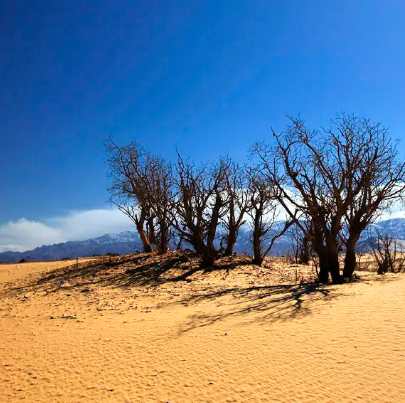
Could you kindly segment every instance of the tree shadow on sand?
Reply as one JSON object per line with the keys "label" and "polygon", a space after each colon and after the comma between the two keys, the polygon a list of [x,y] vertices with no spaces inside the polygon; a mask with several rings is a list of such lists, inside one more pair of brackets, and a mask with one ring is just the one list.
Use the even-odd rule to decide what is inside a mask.
{"label": "tree shadow on sand", "polygon": [[119,288],[140,287],[154,287],[163,284],[184,281],[189,282],[192,275],[198,272],[204,273],[219,270],[224,270],[228,272],[236,267],[251,264],[251,258],[246,256],[231,257],[222,259],[209,269],[202,267],[200,256],[192,252],[175,251],[165,256],[159,256],[147,253],[97,259],[83,263],[75,264],[55,270],[40,277],[30,280],[22,286],[17,286],[10,284],[6,291],[7,295],[24,292],[41,290],[50,293],[59,291],[62,284],[64,290],[76,290],[80,292],[87,292],[93,289],[107,287]]}
{"label": "tree shadow on sand", "polygon": [[376,276],[370,273],[370,277],[358,278],[355,282],[339,285],[324,285],[316,283],[299,284],[295,285],[289,284],[262,286],[254,286],[245,288],[233,287],[205,293],[196,293],[182,300],[182,304],[198,304],[207,301],[215,301],[217,309],[213,312],[201,312],[189,315],[186,323],[182,324],[179,330],[178,335],[200,328],[206,327],[225,320],[237,317],[244,317],[247,323],[253,322],[267,324],[279,321],[286,321],[294,319],[301,319],[309,315],[316,314],[326,307],[330,306],[337,298],[347,296],[351,294],[350,288],[359,281],[370,286],[375,286],[381,283],[389,283],[399,281],[402,277],[397,275]]}
{"label": "tree shadow on sand", "polygon": [[270,323],[278,321],[284,321],[296,318],[301,318],[314,313],[314,303],[320,301],[316,308],[328,304],[333,300],[343,295],[340,287],[331,287],[314,284],[302,284],[300,285],[283,285],[257,286],[245,288],[228,288],[223,290],[201,294],[196,294],[184,299],[183,303],[198,303],[215,300],[220,310],[214,313],[198,313],[190,315],[187,321],[179,330],[179,335],[200,328],[212,325],[223,320],[236,317],[243,317],[248,318],[247,322],[255,322]]}
{"label": "tree shadow on sand", "polygon": [[[325,306],[348,290],[349,285],[335,286],[325,286],[314,283],[306,284],[295,284],[287,283],[276,285],[263,285],[263,278],[258,277],[262,284],[248,286],[242,281],[241,285],[230,285],[226,279],[226,274],[245,265],[251,265],[251,258],[247,256],[233,256],[221,259],[211,269],[201,268],[200,257],[194,253],[176,251],[164,256],[157,256],[153,254],[140,254],[98,259],[54,270],[39,277],[32,278],[25,284],[11,284],[5,292],[9,296],[22,294],[31,291],[39,291],[49,293],[72,290],[77,292],[90,293],[95,290],[105,287],[126,289],[134,287],[149,289],[154,293],[159,294],[165,284],[183,282],[181,287],[176,289],[179,293],[174,300],[171,293],[167,301],[159,304],[158,308],[168,308],[178,304],[187,305],[198,305],[208,301],[211,302],[205,312],[193,312],[179,330],[179,334],[198,328],[205,327],[230,318],[241,317],[245,320],[267,323],[305,317]],[[197,272],[204,273],[208,271],[220,271],[222,281],[211,281],[208,276],[205,282],[194,281],[202,276],[192,277]],[[392,281],[387,278],[379,281]],[[186,283],[191,283],[189,287]]]}

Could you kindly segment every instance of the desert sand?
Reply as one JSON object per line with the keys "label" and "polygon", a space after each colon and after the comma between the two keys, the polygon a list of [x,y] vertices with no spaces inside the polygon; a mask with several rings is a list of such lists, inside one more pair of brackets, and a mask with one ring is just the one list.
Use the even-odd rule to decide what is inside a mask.
{"label": "desert sand", "polygon": [[11,265],[0,265],[0,402],[172,402],[405,402],[405,275],[387,275],[379,278],[372,274],[363,275],[361,281],[337,286],[319,286],[299,284],[312,276],[308,269],[304,274],[298,266],[282,270],[274,263],[260,269],[244,264],[219,267],[205,274],[190,266],[185,268],[174,254],[163,262],[156,257],[130,257],[80,263],[79,268],[70,262],[58,262]]}

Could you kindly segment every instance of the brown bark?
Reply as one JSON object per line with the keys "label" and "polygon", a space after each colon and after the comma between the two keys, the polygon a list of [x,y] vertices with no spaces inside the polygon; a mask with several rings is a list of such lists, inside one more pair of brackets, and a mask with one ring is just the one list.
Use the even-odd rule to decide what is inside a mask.
{"label": "brown bark", "polygon": [[319,259],[319,272],[318,279],[320,283],[327,284],[329,281],[329,260],[326,251],[319,251],[317,252]]}
{"label": "brown bark", "polygon": [[[207,255],[208,262],[216,258],[218,254],[214,244],[217,229],[219,221],[220,211],[223,205],[223,201],[218,191],[215,196],[215,202],[214,206],[212,210],[211,219],[208,226],[207,241],[206,249],[205,247],[202,254]],[[205,257],[202,258],[205,259]]]}
{"label": "brown bark", "polygon": [[310,259],[309,246],[308,238],[306,237],[304,237],[302,241],[301,249],[300,253],[299,262],[301,264],[306,265],[308,264]]}
{"label": "brown bark", "polygon": [[224,253],[226,257],[227,256],[231,256],[233,254],[233,250],[235,246],[237,239],[237,231],[233,230],[230,230],[227,239],[227,245]]}
{"label": "brown bark", "polygon": [[348,279],[350,280],[352,277],[357,265],[356,258],[356,250],[355,250],[357,242],[359,238],[359,235],[354,235],[356,236],[351,237],[347,243],[346,248],[346,253],[343,274],[343,278]]}
{"label": "brown bark", "polygon": [[165,254],[168,252],[169,248],[169,229],[166,227],[161,225],[159,233],[159,254]]}
{"label": "brown bark", "polygon": [[335,237],[331,237],[327,242],[327,254],[329,269],[332,279],[332,284],[342,284],[342,278],[340,273],[339,256],[339,251],[337,243]]}
{"label": "brown bark", "polygon": [[141,211],[139,218],[135,220],[137,230],[142,242],[143,246],[143,251],[147,253],[152,252],[152,247],[148,236],[144,228],[145,218],[146,220],[146,214],[143,208]]}
{"label": "brown bark", "polygon": [[261,266],[263,262],[264,258],[264,256],[262,256],[261,233],[261,227],[260,223],[261,219],[261,214],[257,211],[256,214],[254,218],[254,224],[252,237],[253,249],[253,260],[254,264]]}
{"label": "brown bark", "polygon": [[201,266],[204,267],[212,267],[214,264],[217,257],[217,255],[216,251],[209,248],[205,246],[203,251],[202,256]]}
{"label": "brown bark", "polygon": [[336,245],[332,244],[326,246],[322,244],[313,244],[314,249],[317,254],[319,258],[319,282],[326,284],[329,282],[329,273],[332,279],[332,283],[337,284],[342,283],[342,278],[340,274],[339,257],[338,249]]}

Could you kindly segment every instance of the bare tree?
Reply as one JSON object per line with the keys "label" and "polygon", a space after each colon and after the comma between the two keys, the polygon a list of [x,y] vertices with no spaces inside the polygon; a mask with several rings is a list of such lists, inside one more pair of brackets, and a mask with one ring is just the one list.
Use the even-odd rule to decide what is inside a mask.
{"label": "bare tree", "polygon": [[308,264],[310,259],[310,255],[309,244],[308,240],[305,236],[300,228],[295,224],[287,231],[289,237],[292,253],[293,251],[294,260],[296,264]]}
{"label": "bare tree", "polygon": [[141,206],[139,206],[135,200],[128,197],[121,197],[118,195],[111,195],[110,202],[112,203],[133,222],[136,227],[142,243],[144,252],[152,252],[153,234],[153,229],[148,225],[148,221],[153,223],[153,217],[150,217],[147,210]]}
{"label": "bare tree", "polygon": [[261,266],[263,264],[264,258],[268,255],[277,239],[284,235],[294,221],[288,221],[284,224],[282,229],[277,228],[278,223],[277,219],[279,214],[277,199],[274,194],[276,190],[264,181],[263,177],[257,169],[251,169],[249,174],[250,178],[249,183],[250,207],[248,211],[252,221],[252,241],[254,258],[253,259],[254,264]]}
{"label": "bare tree", "polygon": [[[316,133],[309,133],[301,120],[292,120],[292,124],[285,133],[279,135],[272,131],[276,142],[276,148],[270,149],[264,144],[256,144],[255,149],[262,163],[262,168],[268,180],[277,190],[277,199],[291,218],[295,220],[296,224],[310,241],[319,258],[320,273],[319,278],[321,282],[327,282],[331,272],[333,282],[340,282],[339,263],[338,253],[339,253],[338,235],[340,231],[343,213],[334,202],[333,195],[329,188],[330,177],[326,180],[321,173],[319,167],[320,156],[326,155],[326,142]],[[324,174],[331,175],[327,170]]]}
{"label": "bare tree", "polygon": [[167,253],[171,233],[170,229],[173,192],[172,191],[173,182],[171,165],[162,158],[152,156],[139,145],[133,142],[126,146],[118,146],[110,137],[105,145],[108,155],[107,161],[110,168],[109,174],[112,179],[112,184],[109,189],[111,195],[110,200],[134,222],[144,246],[144,251],[151,251],[152,244],[156,245],[159,253]]}
{"label": "bare tree", "polygon": [[404,248],[399,246],[398,240],[387,234],[383,236],[378,230],[376,236],[377,237],[369,236],[370,244],[377,266],[377,273],[381,275],[387,273],[387,272],[396,273],[404,272],[405,269]]}
{"label": "bare tree", "polygon": [[278,200],[290,217],[299,217],[294,220],[311,243],[319,258],[319,280],[327,283],[330,272],[333,282],[338,283],[342,281],[339,264],[339,252],[344,242],[347,251],[345,260],[344,277],[351,278],[356,264],[355,246],[363,230],[383,210],[402,197],[404,193],[405,165],[399,161],[396,146],[388,136],[387,131],[378,124],[373,123],[366,119],[343,115],[332,121],[332,129],[310,131],[300,118],[290,118],[291,123],[286,132],[279,134],[272,132],[277,145],[273,149],[263,144],[256,144],[255,150],[261,161],[268,179],[278,190]]}
{"label": "bare tree", "polygon": [[250,199],[249,194],[248,179],[246,169],[230,159],[228,156],[221,163],[224,173],[224,196],[226,200],[226,214],[223,215],[222,222],[225,229],[226,233],[223,239],[226,243],[225,254],[227,256],[231,255],[235,246],[240,228],[246,221],[246,214],[249,208]]}
{"label": "bare tree", "polygon": [[216,239],[218,226],[225,213],[224,174],[225,169],[222,163],[214,167],[205,165],[198,168],[193,164],[185,160],[178,154],[176,182],[176,199],[175,208],[173,216],[173,224],[176,230],[183,239],[194,247],[195,251],[202,254],[202,264],[208,266],[213,264],[219,253],[214,243]]}
{"label": "bare tree", "polygon": [[153,215],[150,207],[144,199],[139,179],[136,174],[132,166],[145,166],[146,154],[144,149],[135,143],[125,147],[118,147],[110,137],[106,143],[106,150],[108,154],[107,162],[109,166],[109,176],[112,180],[112,184],[109,188],[110,196],[110,202],[116,205],[119,210],[129,217],[136,227],[142,242],[144,252],[151,252],[154,234],[151,234],[153,219]]}
{"label": "bare tree", "polygon": [[169,247],[169,242],[172,236],[171,226],[174,197],[174,181],[172,165],[164,159],[158,156],[152,156],[148,155],[146,162],[147,166],[146,171],[147,174],[142,178],[142,188],[144,193],[144,197],[151,208],[156,219],[156,227],[152,233],[156,236],[155,243],[159,253],[163,254],[167,252]]}
{"label": "bare tree", "polygon": [[345,239],[346,252],[343,276],[347,278],[351,278],[356,267],[356,245],[362,233],[367,227],[371,223],[395,203],[402,200],[405,192],[405,163],[398,158],[397,143],[390,138],[387,130],[379,124],[363,118],[340,116],[333,122],[338,129],[337,134],[330,130],[327,132],[336,150],[336,161],[338,165],[338,171],[345,179],[345,186],[340,197],[345,210],[344,225],[347,229],[347,235]]}

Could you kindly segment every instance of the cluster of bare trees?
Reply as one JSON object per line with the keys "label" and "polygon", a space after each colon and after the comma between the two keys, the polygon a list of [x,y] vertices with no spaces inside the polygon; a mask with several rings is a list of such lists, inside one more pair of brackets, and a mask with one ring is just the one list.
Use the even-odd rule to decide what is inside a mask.
{"label": "cluster of bare trees", "polygon": [[[154,244],[159,253],[167,253],[171,237],[175,234],[179,240],[178,247],[184,242],[201,254],[203,264],[210,265],[221,255],[232,255],[241,225],[250,223],[254,263],[261,265],[277,238],[292,230],[300,247],[296,257],[303,263],[308,262],[309,248],[314,251],[319,261],[319,281],[327,282],[330,274],[333,282],[338,283],[342,281],[339,264],[339,254],[345,252],[343,278],[351,278],[356,267],[356,243],[367,226],[394,203],[402,199],[405,191],[405,164],[398,156],[397,143],[391,140],[386,129],[367,119],[341,115],[331,122],[331,129],[309,130],[302,119],[290,117],[290,124],[284,133],[273,132],[272,144],[258,143],[252,147],[250,165],[240,165],[227,156],[214,163],[198,166],[178,154],[177,163],[171,163],[160,157],[151,155],[137,143],[119,147],[111,138],[107,141],[108,160],[112,182],[110,189],[112,202],[134,221],[146,251],[150,251]],[[279,213],[287,217],[282,226],[278,222]]]}
{"label": "cluster of bare trees", "polygon": [[376,236],[370,236],[369,240],[375,262],[377,265],[377,274],[384,274],[389,272],[394,273],[400,273],[405,271],[405,260],[404,255],[405,249],[403,240],[398,240],[388,234],[383,235],[380,231],[377,231]]}
{"label": "cluster of bare trees", "polygon": [[202,255],[202,265],[212,265],[220,255],[232,255],[240,229],[246,222],[249,215],[253,220],[252,227],[255,262],[260,265],[271,247],[264,248],[264,239],[275,223],[275,215],[267,217],[268,213],[275,212],[275,199],[264,183],[260,183],[256,172],[245,166],[242,166],[227,156],[220,159],[217,163],[198,166],[178,154],[177,162],[172,164],[160,157],[152,156],[137,143],[132,143],[126,146],[119,146],[110,138],[106,146],[108,154],[109,173],[113,183],[109,189],[111,196],[110,200],[134,222],[142,241],[145,252],[151,252],[153,245],[161,255],[168,251],[170,240],[176,235],[178,249],[186,244]]}

